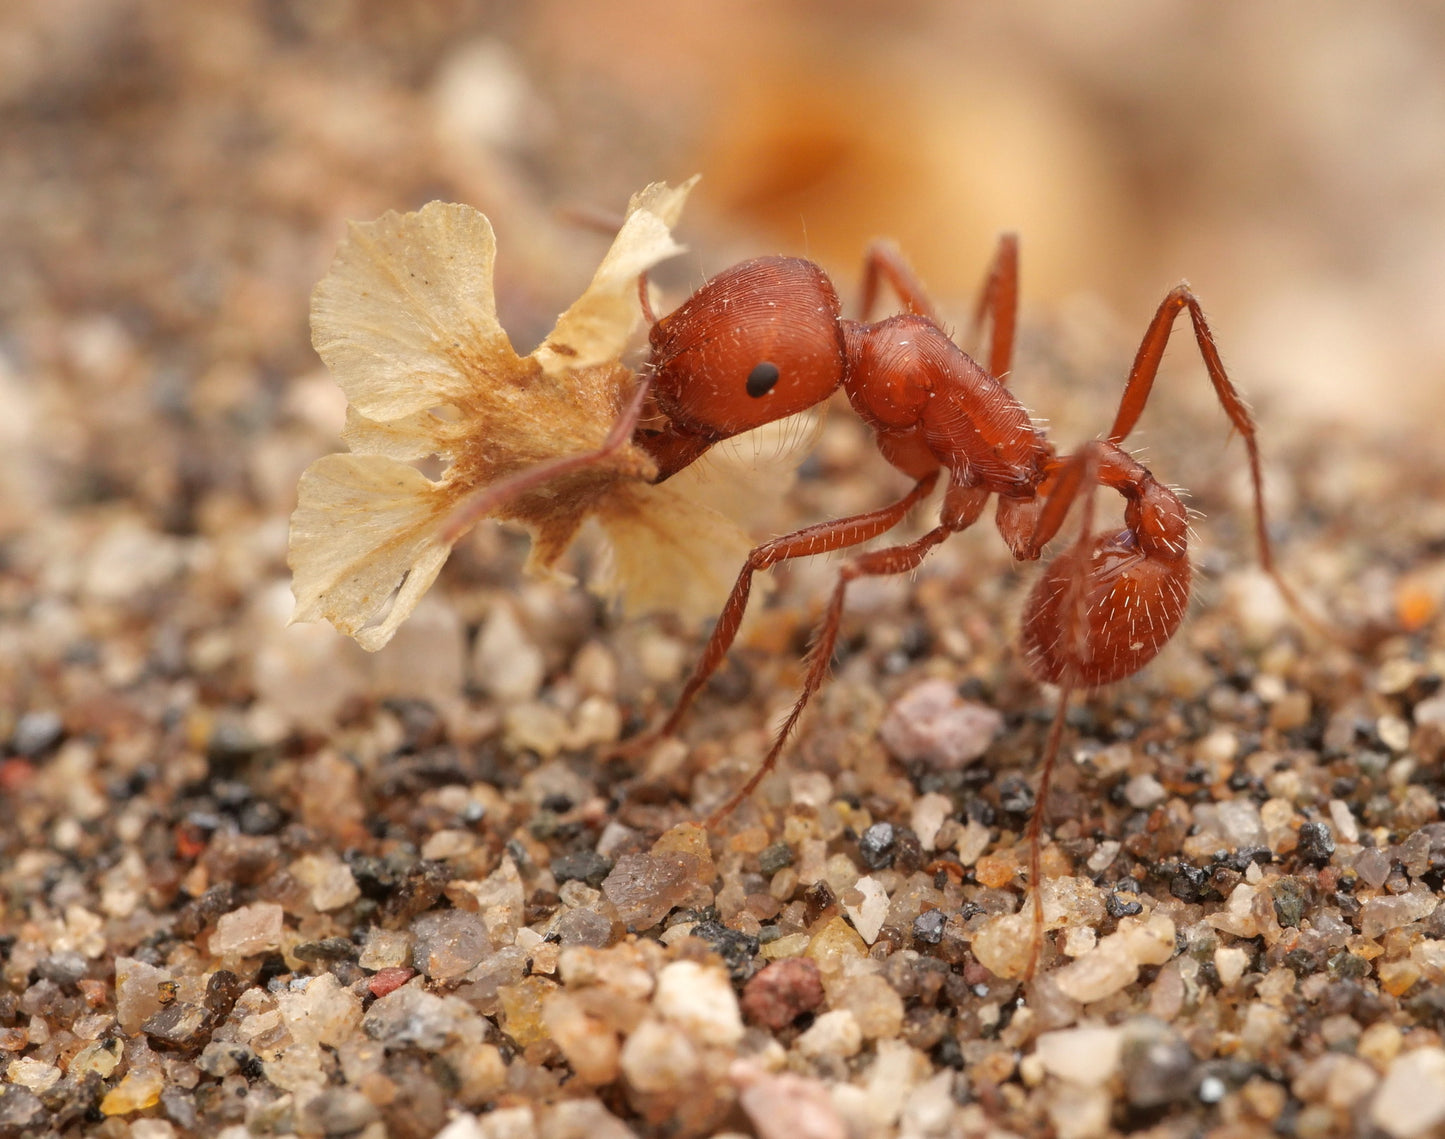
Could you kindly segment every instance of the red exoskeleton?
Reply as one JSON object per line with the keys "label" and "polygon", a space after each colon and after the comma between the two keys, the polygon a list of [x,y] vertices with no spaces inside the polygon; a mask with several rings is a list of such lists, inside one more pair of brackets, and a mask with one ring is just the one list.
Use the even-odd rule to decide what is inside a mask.
{"label": "red exoskeleton", "polygon": [[[837,292],[821,268],[806,260],[772,255],[747,261],[718,274],[666,317],[652,316],[644,280],[639,291],[652,330],[639,390],[600,451],[561,461],[491,488],[463,522],[503,496],[555,476],[560,467],[584,464],[629,440],[655,457],[660,482],[689,465],[722,440],[812,407],[842,388],[856,413],[871,427],[882,455],[915,483],[899,500],[883,508],[806,527],[757,546],[750,554],[671,715],[651,737],[673,734],[699,691],[723,660],[742,623],[754,574],[789,559],[850,548],[883,535],[942,482],[944,488],[938,524],[913,541],[863,552],[843,564],[809,657],[801,693],[758,770],[709,820],[714,824],[746,798],[774,765],[802,712],[825,678],[837,641],[848,583],[862,576],[909,573],[949,536],[974,524],[996,496],[995,525],[1015,559],[1036,560],[1077,503],[1083,513],[1079,536],[1051,561],[1025,604],[1022,649],[1035,675],[1060,689],[1029,832],[1036,954],[1042,936],[1040,825],[1071,693],[1129,677],[1154,658],[1177,630],[1187,607],[1190,585],[1186,511],[1178,496],[1122,448],[1147,404],[1176,317],[1186,310],[1214,392],[1232,427],[1244,438],[1253,487],[1255,530],[1261,562],[1297,613],[1301,606],[1276,570],[1266,526],[1255,423],[1225,371],[1199,302],[1185,284],[1173,288],[1158,307],[1133,361],[1113,423],[1104,437],[1061,456],[1006,386],[1014,348],[1018,287],[1017,242],[1005,236],[987,276],[974,321],[992,329],[986,365],[962,352],[939,324],[919,282],[891,247],[875,246],[867,257],[861,306],[866,319],[885,280],[901,298],[905,312],[874,322],[843,317]],[[1095,533],[1093,518],[1097,487],[1114,489],[1124,500],[1124,528]]]}

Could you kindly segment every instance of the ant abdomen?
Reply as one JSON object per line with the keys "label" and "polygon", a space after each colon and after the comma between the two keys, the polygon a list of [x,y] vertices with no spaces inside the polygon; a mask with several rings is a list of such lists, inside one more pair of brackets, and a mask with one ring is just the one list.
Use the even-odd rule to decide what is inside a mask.
{"label": "ant abdomen", "polygon": [[1086,566],[1079,565],[1086,552],[1076,545],[1066,549],[1049,564],[1025,604],[1020,643],[1032,671],[1044,681],[1090,687],[1105,685],[1133,674],[1154,658],[1178,629],[1188,605],[1191,570],[1188,556],[1145,552],[1131,529],[1095,539]]}

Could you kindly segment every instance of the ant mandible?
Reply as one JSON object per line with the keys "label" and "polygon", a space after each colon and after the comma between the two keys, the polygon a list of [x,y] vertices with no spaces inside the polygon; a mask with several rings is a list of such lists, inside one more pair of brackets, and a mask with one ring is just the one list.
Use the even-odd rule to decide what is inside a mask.
{"label": "ant mandible", "polygon": [[[1061,457],[1006,386],[1014,348],[1018,291],[1018,240],[1005,234],[988,271],[973,323],[991,326],[986,368],[961,350],[940,325],[920,283],[893,247],[875,243],[865,260],[861,319],[843,318],[836,290],[820,266],[804,259],[772,255],[745,261],[712,278],[670,314],[657,319],[650,308],[645,277],[638,292],[651,329],[640,387],[599,450],[559,461],[498,484],[466,508],[466,522],[504,498],[603,456],[629,440],[656,459],[658,483],[685,468],[722,440],[811,408],[842,388],[887,460],[915,482],[906,495],[881,509],[815,524],[759,545],[749,555],[673,711],[647,741],[674,734],[699,691],[719,666],[740,629],[755,574],[785,560],[851,548],[886,533],[943,480],[945,487],[938,524],[914,541],[861,553],[843,565],[808,658],[802,690],[756,773],[707,821],[714,826],[744,800],[772,768],[805,707],[823,683],[836,645],[848,584],[860,577],[910,573],[940,542],[978,521],[990,497],[997,496],[996,527],[1015,559],[1036,560],[1078,502],[1082,515],[1079,536],[1049,564],[1025,604],[1021,635],[1024,654],[1035,675],[1060,689],[1029,829],[1031,889],[1034,893],[1035,957],[1042,937],[1040,826],[1071,693],[1129,677],[1153,659],[1178,629],[1187,605],[1191,578],[1186,511],[1178,496],[1122,448],[1147,404],[1175,319],[1186,309],[1215,394],[1232,427],[1244,438],[1252,483],[1255,532],[1261,562],[1295,613],[1309,617],[1276,569],[1266,524],[1256,426],[1239,392],[1227,376],[1199,302],[1185,283],[1172,288],[1153,315],[1134,360],[1109,434]],[[1093,520],[1096,488],[1111,488],[1124,499],[1124,529],[1095,534]],[[872,323],[866,319],[885,280],[903,301],[904,312]]]}

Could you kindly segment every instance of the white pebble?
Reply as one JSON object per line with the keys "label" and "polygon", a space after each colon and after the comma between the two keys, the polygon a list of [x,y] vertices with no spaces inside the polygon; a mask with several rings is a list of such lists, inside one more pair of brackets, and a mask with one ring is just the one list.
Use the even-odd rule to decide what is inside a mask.
{"label": "white pebble", "polygon": [[350,868],[333,853],[301,855],[290,867],[291,874],[299,882],[310,889],[310,903],[319,912],[330,912],[341,908],[356,900],[360,892]]}
{"label": "white pebble", "polygon": [[437,1132],[435,1139],[483,1139],[483,1134],[478,1117],[469,1113],[463,1113],[454,1117],[441,1131]]}
{"label": "white pebble", "polygon": [[928,792],[917,799],[914,804],[911,816],[911,825],[925,851],[932,851],[936,849],[936,840],[939,830],[953,811],[952,802],[949,797],[937,792]]}
{"label": "white pebble", "polygon": [[814,1059],[825,1056],[846,1057],[854,1056],[861,1050],[863,1039],[861,1029],[854,1014],[848,1008],[825,1012],[798,1038],[796,1045],[798,1052],[805,1057]]}
{"label": "white pebble", "polygon": [[1084,1086],[1098,1086],[1110,1079],[1118,1069],[1122,1050],[1122,1034],[1119,1029],[1099,1026],[1086,1026],[1072,1029],[1043,1033],[1037,1039],[1035,1052],[1046,1071],[1056,1076]]}
{"label": "white pebble", "polygon": [[1240,980],[1248,963],[1249,955],[1245,950],[1231,946],[1220,946],[1214,952],[1214,964],[1222,986],[1228,988]]}
{"label": "white pebble", "polygon": [[11,1083],[18,1086],[24,1087],[37,1094],[43,1094],[61,1080],[63,1074],[57,1066],[29,1057],[22,1057],[12,1061],[7,1068],[6,1073]]}
{"label": "white pebble", "polygon": [[478,1118],[478,1139],[535,1139],[538,1133],[534,1110],[529,1106],[523,1106],[493,1109]]}
{"label": "white pebble", "polygon": [[1151,808],[1163,802],[1168,795],[1161,783],[1152,775],[1146,773],[1134,776],[1125,784],[1124,795],[1126,800],[1133,808],[1142,810]]}
{"label": "white pebble", "polygon": [[876,940],[889,911],[889,899],[886,889],[881,882],[869,875],[858,879],[854,887],[862,896],[861,901],[853,905],[845,903],[844,908],[855,929],[870,947]]}
{"label": "white pebble", "polygon": [[1417,725],[1433,724],[1438,725],[1445,725],[1445,693],[1441,693],[1422,701],[1415,706],[1413,713],[1413,717]]}
{"label": "white pebble", "polygon": [[764,1074],[756,1065],[739,1062],[732,1069],[732,1081],[741,1088],[739,1102],[752,1123],[759,1139],[846,1139],[850,1132],[840,1116],[827,1086],[818,1080],[789,1073],[774,1075]]}
{"label": "white pebble", "polygon": [[992,836],[989,828],[971,818],[955,844],[955,850],[962,865],[973,866],[988,847]]}
{"label": "white pebble", "polygon": [[1359,927],[1363,937],[1374,938],[1389,930],[1395,929],[1430,916],[1438,906],[1440,900],[1426,888],[1418,884],[1408,892],[1397,896],[1385,895],[1367,899],[1363,904],[1359,916]]}
{"label": "white pebble", "polygon": [[1370,1115],[1373,1123],[1395,1139],[1409,1139],[1430,1132],[1445,1120],[1445,1051],[1438,1047],[1424,1047],[1400,1055],[1392,1064],[1372,1103]]}
{"label": "white pebble", "polygon": [[182,540],[148,528],[136,521],[127,518],[115,522],[101,535],[89,552],[81,587],[87,597],[106,602],[133,602],[142,592],[163,586],[180,571],[185,561],[185,547]]}
{"label": "white pebble", "polygon": [[1088,859],[1087,868],[1093,873],[1100,873],[1109,867],[1117,856],[1122,844],[1117,840],[1104,840],[1099,843],[1095,851]]}
{"label": "white pebble", "polygon": [[985,705],[963,700],[949,681],[932,679],[918,684],[893,703],[879,729],[879,737],[891,753],[902,762],[921,761],[944,770],[961,768],[981,758],[1003,726],[1003,718],[997,711]]}
{"label": "white pebble", "polygon": [[477,635],[471,658],[472,682],[482,691],[504,704],[518,703],[536,698],[545,677],[545,662],[543,654],[522,627],[511,604],[502,600],[493,606]]}
{"label": "white pebble", "polygon": [[1401,717],[1394,715],[1380,716],[1376,723],[1376,730],[1382,742],[1394,752],[1401,753],[1407,750],[1409,746],[1411,733],[1409,724]]}
{"label": "white pebble", "polygon": [[667,1020],[683,1029],[695,1040],[711,1045],[732,1046],[740,1040],[744,1031],[739,1006],[727,973],[722,968],[689,961],[676,961],[665,966],[658,974],[654,1002],[657,1011]]}
{"label": "white pebble", "polygon": [[210,942],[210,952],[217,957],[246,957],[279,950],[283,925],[283,909],[276,903],[259,902],[249,906],[240,907],[220,917]]}
{"label": "white pebble", "polygon": [[943,1070],[911,1092],[904,1107],[901,1120],[900,1134],[912,1136],[941,1136],[949,1133],[948,1125],[957,1105],[952,1098],[953,1076],[951,1071]]}
{"label": "white pebble", "polygon": [[1216,816],[1225,837],[1236,850],[1261,845],[1265,842],[1266,836],[1259,809],[1253,801],[1246,799],[1229,799],[1216,804]]}
{"label": "white pebble", "polygon": [[1053,976],[1060,991],[1070,999],[1083,1004],[1100,1000],[1119,991],[1134,981],[1141,966],[1162,964],[1172,956],[1175,948],[1175,929],[1173,921],[1165,915],[1156,913],[1145,922],[1129,919],[1121,921],[1119,931],[1102,939],[1093,950],[1055,972]]}
{"label": "white pebble", "polygon": [[1198,760],[1211,766],[1222,766],[1231,763],[1239,752],[1239,739],[1233,732],[1224,728],[1217,728],[1202,738],[1195,746],[1195,755]]}
{"label": "white pebble", "polygon": [[693,1079],[700,1069],[701,1063],[696,1051],[686,1034],[674,1026],[664,1024],[654,1019],[645,1019],[627,1038],[620,1052],[620,1067],[628,1082],[640,1092],[664,1092]]}

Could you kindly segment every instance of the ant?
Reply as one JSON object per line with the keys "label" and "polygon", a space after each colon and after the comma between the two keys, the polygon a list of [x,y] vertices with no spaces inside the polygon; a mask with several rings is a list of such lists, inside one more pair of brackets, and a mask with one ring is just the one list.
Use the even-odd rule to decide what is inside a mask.
{"label": "ant", "polygon": [[[973,324],[991,328],[986,367],[961,350],[942,327],[920,282],[893,246],[875,242],[866,255],[860,319],[843,318],[838,293],[820,266],[796,257],[768,256],[745,261],[713,277],[671,313],[657,318],[650,307],[645,275],[638,293],[651,332],[638,390],[599,450],[548,464],[493,486],[461,509],[454,530],[503,499],[604,456],[629,441],[656,460],[658,483],[688,466],[720,441],[813,407],[841,388],[887,460],[915,482],[906,494],[886,507],[805,527],[754,547],[670,716],[642,742],[673,735],[704,684],[720,665],[740,629],[755,574],[786,560],[854,547],[888,532],[941,482],[945,485],[938,524],[913,541],[860,553],[842,566],[808,658],[802,690],[757,771],[707,822],[714,827],[750,795],[774,765],[806,706],[825,679],[837,642],[848,584],[860,577],[911,573],[944,539],[974,524],[996,496],[996,526],[1015,560],[1036,561],[1077,503],[1082,516],[1078,537],[1048,565],[1025,604],[1021,635],[1024,656],[1037,677],[1058,687],[1029,834],[1035,934],[1031,976],[1043,938],[1040,829],[1071,694],[1129,677],[1153,659],[1179,628],[1191,589],[1186,509],[1176,494],[1122,448],[1146,407],[1176,317],[1186,310],[1216,398],[1247,449],[1259,559],[1294,612],[1314,624],[1276,568],[1266,523],[1256,425],[1241,395],[1227,376],[1200,303],[1185,283],[1170,289],[1144,333],[1108,434],[1061,456],[1007,387],[1014,347],[1018,298],[1018,241],[1003,235],[985,279]],[[1114,490],[1124,499],[1124,529],[1094,533],[1094,502],[1099,486]],[[867,320],[884,282],[898,295],[905,311],[875,322]]]}

